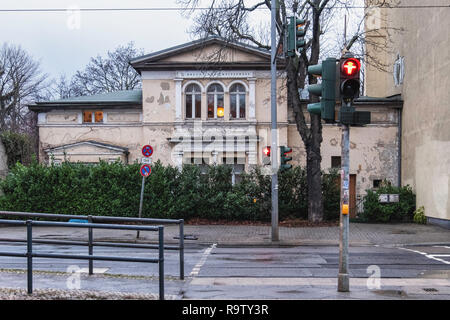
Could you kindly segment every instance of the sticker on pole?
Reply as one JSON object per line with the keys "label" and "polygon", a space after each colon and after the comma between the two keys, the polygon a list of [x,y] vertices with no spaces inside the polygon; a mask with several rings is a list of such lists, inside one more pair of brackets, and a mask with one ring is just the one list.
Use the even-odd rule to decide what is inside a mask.
{"label": "sticker on pole", "polygon": [[348,215],[349,213],[349,205],[347,204],[343,204],[342,207],[342,214],[344,215]]}
{"label": "sticker on pole", "polygon": [[151,167],[147,164],[145,164],[141,166],[140,171],[140,172],[143,177],[147,177],[149,176],[151,172]]}
{"label": "sticker on pole", "polygon": [[142,154],[146,157],[150,157],[153,153],[153,148],[149,145],[145,145],[142,149]]}

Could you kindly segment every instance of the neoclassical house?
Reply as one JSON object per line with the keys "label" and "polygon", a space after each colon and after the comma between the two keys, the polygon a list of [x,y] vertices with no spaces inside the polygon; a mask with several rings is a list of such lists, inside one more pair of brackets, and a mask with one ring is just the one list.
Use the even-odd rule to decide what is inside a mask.
{"label": "neoclassical house", "polygon": [[[148,144],[154,146],[153,160],[181,167],[183,163],[202,165],[223,164],[231,165],[236,175],[254,165],[263,165],[263,148],[270,145],[270,52],[240,43],[229,42],[217,37],[210,37],[152,53],[135,59],[129,62],[142,77],[142,90],[122,91],[98,95],[35,103],[28,108],[38,113],[40,152],[40,162],[57,162],[66,161],[90,163],[101,160],[110,161],[120,160],[126,163],[140,161],[142,146]],[[399,149],[398,120],[402,102],[394,97],[388,99],[360,98],[357,103],[360,109],[372,111],[372,123],[364,128],[351,128],[351,191],[354,201],[369,188],[376,187],[381,180],[387,179],[396,184],[398,177],[398,161]],[[277,96],[278,128],[278,144],[293,148],[293,164],[305,164],[305,150],[296,126],[292,112],[288,110],[283,65],[280,60]],[[324,124],[322,151],[322,170],[340,166],[340,127],[335,124]]]}

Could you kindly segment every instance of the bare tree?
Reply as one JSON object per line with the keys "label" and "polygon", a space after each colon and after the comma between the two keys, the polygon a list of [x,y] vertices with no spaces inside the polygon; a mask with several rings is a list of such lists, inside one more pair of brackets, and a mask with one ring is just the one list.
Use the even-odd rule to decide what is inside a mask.
{"label": "bare tree", "polygon": [[31,116],[26,104],[40,99],[43,91],[47,85],[45,81],[47,76],[41,73],[39,63],[35,60],[19,46],[4,44],[0,50],[0,131],[9,130],[15,132],[24,132],[29,131],[27,126],[30,122]]}
{"label": "bare tree", "polygon": [[59,99],[64,99],[78,95],[77,94],[78,90],[76,90],[76,86],[73,79],[68,79],[66,75],[65,74],[61,74],[57,80],[54,80],[53,84],[52,93],[52,97],[55,97]]}
{"label": "bare tree", "polygon": [[[279,42],[285,35],[285,28],[288,17],[294,15],[307,20],[305,28],[307,32],[307,42],[305,48],[299,57],[286,57],[285,67],[288,107],[293,109],[296,126],[305,146],[306,154],[308,193],[308,217],[311,222],[320,222],[323,218],[323,207],[321,187],[322,176],[320,163],[322,159],[320,149],[322,141],[322,123],[320,115],[310,114],[309,124],[305,118],[306,106],[300,95],[306,84],[313,84],[317,82],[316,78],[308,75],[307,70],[308,66],[317,64],[320,58],[326,55],[338,57],[346,50],[350,50],[356,42],[357,46],[355,54],[365,62],[381,70],[387,70],[382,61],[375,56],[367,56],[365,51],[366,31],[364,25],[366,14],[358,16],[355,11],[363,12],[365,0],[277,0],[276,23]],[[250,16],[262,10],[271,10],[271,0],[252,1],[238,0],[212,0],[207,10],[202,9],[195,19],[191,32],[198,37],[217,35],[231,41],[239,41],[265,49],[270,49],[270,39],[268,35],[269,27],[266,33],[261,32],[261,26],[257,27]],[[192,15],[201,4],[201,0],[178,0],[187,15]],[[379,7],[395,6],[399,4],[399,0],[371,0],[371,5]],[[339,28],[347,30],[348,25],[340,23],[345,20],[343,14],[347,14],[354,28],[348,28],[354,35],[347,40],[347,32],[339,36]],[[317,102],[319,98],[312,96],[309,102]],[[378,32],[386,34],[386,30],[371,30],[370,32]],[[376,46],[380,50],[386,50],[382,43]],[[220,53],[213,58],[220,58]]]}
{"label": "bare tree", "polygon": [[139,75],[129,63],[130,60],[138,56],[143,55],[143,49],[135,49],[133,41],[124,46],[119,46],[113,51],[108,51],[106,58],[99,56],[91,58],[89,63],[84,70],[75,72],[76,73],[69,82],[65,75],[61,75],[56,84],[56,94],[61,98],[66,98],[72,96],[90,95],[116,91],[121,90],[129,90],[141,88],[141,83]]}
{"label": "bare tree", "polygon": [[[321,157],[320,148],[322,140],[322,125],[320,116],[311,114],[309,127],[304,115],[304,106],[301,101],[298,89],[304,87],[307,74],[306,70],[309,65],[318,64],[320,53],[320,39],[324,31],[322,27],[332,13],[330,6],[341,2],[334,0],[309,0],[305,1],[287,0],[279,0],[276,15],[277,32],[280,39],[284,36],[283,27],[286,23],[288,16],[295,14],[307,18],[309,22],[306,27],[309,31],[310,39],[307,44],[306,49],[300,57],[287,57],[285,70],[287,77],[288,106],[294,111],[296,125],[305,146],[307,158],[308,204],[308,217],[311,222],[321,222],[323,215],[323,208],[321,186]],[[271,6],[271,0],[261,1],[247,7],[245,0],[213,0],[209,10],[202,11],[197,17],[192,32],[198,36],[217,35],[233,41],[234,40],[244,41],[250,44],[266,49],[270,49],[269,44],[263,42],[264,38],[260,36],[250,24],[249,19],[250,14],[264,8],[270,10]],[[199,4],[199,0],[178,0],[186,9],[195,9]],[[311,76],[308,83],[312,84],[318,81]],[[313,96],[312,101],[318,101]]]}

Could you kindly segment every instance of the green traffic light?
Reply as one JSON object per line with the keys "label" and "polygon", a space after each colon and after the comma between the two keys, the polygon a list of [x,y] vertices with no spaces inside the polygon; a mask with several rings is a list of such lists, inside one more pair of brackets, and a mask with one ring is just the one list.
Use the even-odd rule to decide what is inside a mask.
{"label": "green traffic light", "polygon": [[322,74],[322,64],[316,64],[318,65],[314,65],[308,66],[308,73],[315,76],[321,76]]}
{"label": "green traffic light", "polygon": [[287,163],[287,162],[292,160],[292,157],[288,157],[287,154],[292,152],[292,148],[291,148],[284,146],[280,146],[280,170],[287,170],[293,167],[292,166],[292,165]]}
{"label": "green traffic light", "polygon": [[318,103],[308,104],[307,107],[307,111],[313,114],[315,114],[320,115],[321,113],[322,104],[320,102]]}
{"label": "green traffic light", "polygon": [[294,57],[301,52],[306,44],[306,42],[303,38],[306,32],[305,28],[300,27],[305,24],[307,20],[299,19],[295,17],[289,17],[289,23],[287,26],[287,50],[286,52],[289,57]]}
{"label": "green traffic light", "polygon": [[313,84],[308,86],[308,91],[312,94],[317,96],[321,96],[323,91],[323,85],[321,84]]}
{"label": "green traffic light", "polygon": [[308,104],[307,109],[311,114],[320,114],[322,119],[323,119],[327,122],[335,122],[335,111],[336,89],[336,64],[337,60],[334,58],[327,58],[322,64],[312,65],[308,67],[308,74],[315,76],[321,76],[322,80],[321,84],[316,84],[308,86],[308,90],[310,94],[322,97],[321,98],[319,103]]}

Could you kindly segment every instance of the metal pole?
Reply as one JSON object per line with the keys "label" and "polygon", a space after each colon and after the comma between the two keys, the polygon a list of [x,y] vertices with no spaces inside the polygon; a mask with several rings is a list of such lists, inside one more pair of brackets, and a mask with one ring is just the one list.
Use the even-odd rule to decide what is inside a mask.
{"label": "metal pole", "polygon": [[[349,125],[342,124],[342,143],[341,166],[341,194],[340,217],[340,233],[339,256],[338,292],[349,292],[349,287],[348,261],[349,259],[348,243],[349,237],[349,161],[349,137],[350,129]],[[341,102],[343,107],[345,102]],[[350,102],[347,106],[350,107]]]}
{"label": "metal pole", "polygon": [[159,290],[160,300],[164,300],[164,230],[163,226],[159,226]]}
{"label": "metal pole", "polygon": [[[88,253],[91,257],[93,254],[93,228],[89,228],[88,231]],[[89,275],[93,275],[93,261],[91,258],[89,261]],[[92,222],[92,216],[90,215],[89,214],[88,219],[89,224],[93,223]]]}
{"label": "metal pole", "polygon": [[179,231],[179,245],[180,271],[180,279],[183,280],[184,280],[184,220],[182,219],[180,220]]}
{"label": "metal pole", "polygon": [[[143,175],[142,180],[141,190],[140,199],[139,210],[138,217],[141,218],[142,212],[143,201],[144,191],[145,182],[145,178]],[[138,229],[137,233],[136,238],[139,238],[140,232]]]}
{"label": "metal pole", "polygon": [[272,241],[279,241],[278,212],[278,177],[277,173],[278,169],[278,148],[277,144],[278,140],[277,123],[277,111],[276,94],[277,96],[276,87],[277,84],[276,69],[276,9],[277,1],[273,0],[271,2],[271,155],[272,173],[271,190],[272,210],[271,214],[272,228]]}
{"label": "metal pole", "polygon": [[32,294],[33,288],[33,272],[32,251],[32,223],[31,219],[26,221],[27,231],[27,290],[28,294]]}

